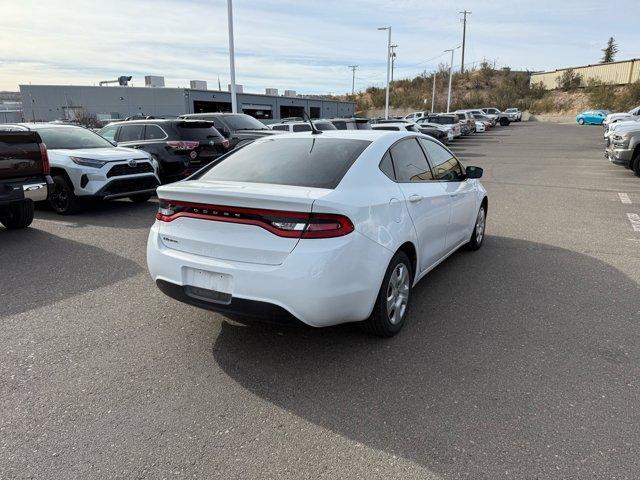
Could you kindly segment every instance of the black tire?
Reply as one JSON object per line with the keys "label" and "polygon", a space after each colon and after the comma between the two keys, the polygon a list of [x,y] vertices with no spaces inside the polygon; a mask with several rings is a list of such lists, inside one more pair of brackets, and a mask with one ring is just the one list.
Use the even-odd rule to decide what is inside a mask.
{"label": "black tire", "polygon": [[466,246],[468,250],[475,251],[480,249],[482,245],[485,236],[486,226],[486,220],[487,210],[486,205],[487,204],[483,203],[480,208],[477,215],[476,220],[475,226],[470,239]]}
{"label": "black tire", "polygon": [[[411,286],[413,281],[413,276],[412,265],[407,255],[403,251],[398,251],[391,260],[386,272],[372,312],[371,316],[361,324],[366,331],[380,337],[391,337],[400,331],[406,320],[410,299]],[[393,303],[394,307],[393,313],[389,312],[387,305],[391,293],[399,300]],[[405,282],[405,277],[397,274],[402,271],[402,266],[407,276],[406,279],[408,283]],[[406,296],[406,300],[402,301],[400,292],[402,291]]]}
{"label": "black tire", "polygon": [[578,121],[578,124],[582,125],[586,124],[585,123],[584,119],[580,118]]}
{"label": "black tire", "polygon": [[0,222],[8,229],[19,229],[28,227],[32,223],[34,216],[34,204],[31,200],[27,200],[11,205],[7,208],[4,214],[0,216]]}
{"label": "black tire", "polygon": [[77,213],[80,211],[80,203],[78,199],[75,195],[72,186],[64,176],[58,175],[53,176],[53,185],[49,197],[49,203],[52,209],[57,213],[63,215],[69,215]]}
{"label": "black tire", "polygon": [[151,199],[152,195],[151,193],[147,193],[143,194],[139,194],[130,196],[129,198],[132,202],[137,203],[144,203]]}
{"label": "black tire", "polygon": [[501,126],[508,126],[510,123],[509,119],[503,117],[499,119],[499,122]]}
{"label": "black tire", "polygon": [[633,172],[636,176],[640,177],[640,151],[636,153],[635,154],[630,163],[631,168]]}

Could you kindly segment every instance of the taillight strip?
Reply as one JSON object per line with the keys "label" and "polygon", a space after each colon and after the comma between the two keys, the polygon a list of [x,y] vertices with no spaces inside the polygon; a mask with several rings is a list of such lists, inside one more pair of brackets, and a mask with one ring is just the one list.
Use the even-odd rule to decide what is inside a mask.
{"label": "taillight strip", "polygon": [[45,175],[50,175],[50,164],[48,156],[48,152],[45,144],[40,142],[39,146],[41,157],[41,162],[44,176]]}
{"label": "taillight strip", "polygon": [[[215,205],[160,199],[158,212],[155,218],[164,222],[170,222],[179,218],[190,218],[258,226],[278,236],[289,238],[327,238],[343,236],[354,231],[353,223],[344,215],[324,213],[313,213]],[[283,228],[284,224],[289,228]]]}

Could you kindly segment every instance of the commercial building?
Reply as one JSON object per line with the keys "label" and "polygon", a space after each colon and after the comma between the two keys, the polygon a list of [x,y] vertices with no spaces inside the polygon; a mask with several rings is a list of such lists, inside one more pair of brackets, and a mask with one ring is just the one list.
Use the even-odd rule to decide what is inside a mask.
{"label": "commercial building", "polygon": [[605,84],[616,85],[622,85],[640,81],[640,59],[632,59],[630,60],[606,63],[575,67],[569,67],[547,72],[539,72],[531,74],[530,81],[531,85],[540,83],[547,89],[554,89],[558,88],[558,81],[567,70],[571,70],[582,77],[584,87],[589,80],[595,80]]}
{"label": "commercial building", "polygon": [[[101,121],[116,120],[138,115],[175,116],[187,113],[216,112],[231,112],[231,93],[227,91],[187,88],[108,86],[20,85],[25,121],[48,121],[62,119],[73,120],[88,116],[95,117]],[[285,91],[285,95],[278,95],[277,89],[267,89],[268,94],[237,93],[238,111],[244,112],[268,123],[287,117],[301,116],[304,110],[312,118],[349,117],[354,115],[355,103],[300,96],[296,95],[294,91]]]}

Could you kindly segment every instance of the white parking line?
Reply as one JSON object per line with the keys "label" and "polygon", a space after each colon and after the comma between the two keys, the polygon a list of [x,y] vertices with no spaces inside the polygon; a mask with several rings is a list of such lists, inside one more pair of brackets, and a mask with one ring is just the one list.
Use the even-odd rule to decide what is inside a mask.
{"label": "white parking line", "polygon": [[640,232],[640,215],[635,213],[627,213],[627,216],[631,224],[634,231]]}
{"label": "white parking line", "polygon": [[632,202],[628,194],[626,193],[618,193],[620,199],[623,204],[631,204]]}

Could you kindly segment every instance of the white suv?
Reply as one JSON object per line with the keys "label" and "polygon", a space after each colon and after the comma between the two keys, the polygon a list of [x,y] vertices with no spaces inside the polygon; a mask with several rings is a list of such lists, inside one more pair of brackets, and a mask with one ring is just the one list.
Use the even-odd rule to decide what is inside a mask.
{"label": "white suv", "polygon": [[[294,133],[301,132],[307,132],[311,131],[311,127],[308,122],[300,121],[283,121],[285,122],[268,125],[271,130],[277,131]],[[337,129],[332,122],[324,120],[313,120],[313,124],[317,129],[322,131],[327,130],[337,130]]]}
{"label": "white suv", "polygon": [[141,150],[119,147],[115,147],[112,143],[90,130],[78,126],[42,123],[22,124],[29,129],[37,131],[47,146],[52,178],[54,183],[50,192],[49,201],[53,209],[60,214],[74,214],[80,209],[82,198],[96,198],[107,200],[127,197],[134,202],[143,202],[148,200],[160,184],[156,167],[149,154]]}

